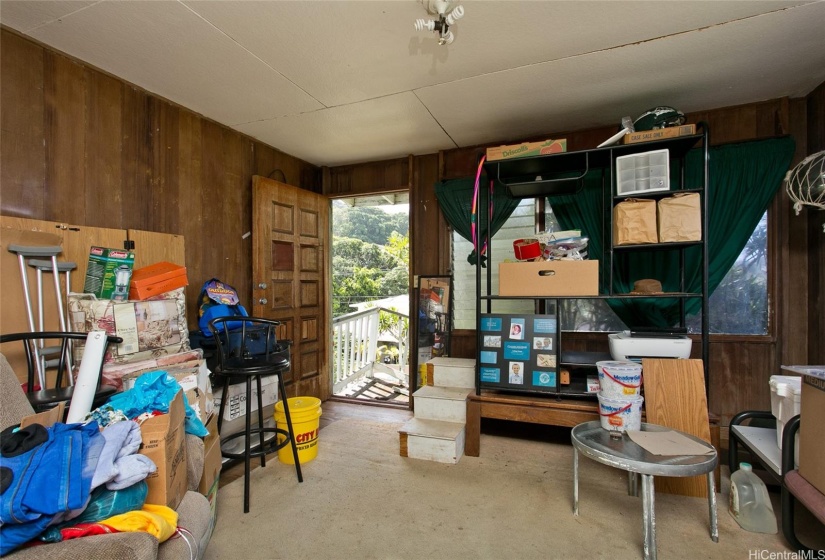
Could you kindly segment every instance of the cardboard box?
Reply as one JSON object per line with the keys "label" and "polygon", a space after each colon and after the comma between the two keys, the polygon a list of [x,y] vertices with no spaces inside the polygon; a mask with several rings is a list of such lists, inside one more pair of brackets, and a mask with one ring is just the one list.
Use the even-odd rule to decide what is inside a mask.
{"label": "cardboard box", "polygon": [[209,432],[207,436],[203,438],[204,444],[204,460],[203,471],[198,490],[202,494],[208,498],[211,491],[219,479],[222,466],[222,460],[220,444],[220,436],[217,429],[217,415],[213,414],[206,423],[206,427]]}
{"label": "cardboard box", "polygon": [[622,144],[629,144],[673,138],[692,135],[696,134],[696,128],[694,124],[688,124],[679,126],[630,133],[624,136],[622,140]]}
{"label": "cardboard box", "polygon": [[205,366],[205,360],[200,360],[172,366],[156,367],[126,374],[122,378],[122,386],[124,391],[134,388],[137,378],[144,374],[160,370],[165,370],[167,374],[176,380],[183,391],[188,403],[198,416],[201,421],[205,423],[214,410],[213,398],[209,373]]}
{"label": "cardboard box", "polygon": [[205,424],[208,418],[214,410],[214,397],[211,392],[205,392],[196,387],[185,391],[185,395],[190,406],[198,416],[199,419]]}
{"label": "cardboard box", "polygon": [[803,377],[801,399],[801,416],[799,454],[799,474],[825,495],[825,448],[822,444],[822,438],[820,430],[825,423],[825,366],[803,367]]}
{"label": "cardboard box", "polygon": [[597,376],[586,376],[586,391],[589,393],[598,393],[600,390],[600,384],[599,380]]}
{"label": "cardboard box", "polygon": [[129,300],[143,300],[188,285],[188,279],[185,267],[167,262],[160,262],[149,266],[134,270],[132,276],[129,292]]}
{"label": "cardboard box", "polygon": [[188,484],[186,451],[184,427],[185,413],[183,401],[183,392],[179,391],[170,404],[168,413],[152,417],[141,424],[142,443],[139,452],[151,459],[157,467],[157,471],[147,477],[148,491],[146,503],[167,506],[175,510],[186,493]]}
{"label": "cardboard box", "polygon": [[701,202],[699,193],[680,193],[673,196],[661,199],[657,204],[658,234],[659,242],[680,242],[701,241],[702,237],[701,211],[700,206]]}
{"label": "cardboard box", "polygon": [[[231,421],[246,414],[247,410],[246,403],[246,382],[229,386],[228,395],[228,402],[224,410],[223,421]],[[261,381],[262,399],[262,403],[264,407],[274,403],[278,400],[277,396],[278,388],[277,376],[263,377]],[[257,385],[253,381],[251,396],[252,402],[251,409],[254,413],[258,409],[257,392]],[[219,411],[223,389],[221,388],[214,393],[214,409]],[[253,414],[253,418],[257,418],[257,414]]]}
{"label": "cardboard box", "polygon": [[599,281],[599,260],[556,260],[550,261],[507,263],[499,263],[499,295],[506,296],[585,296],[598,295]]}
{"label": "cardboard box", "polygon": [[616,205],[613,209],[613,246],[658,243],[657,208],[656,201],[647,199],[635,199],[629,198]]}
{"label": "cardboard box", "polygon": [[505,145],[487,148],[486,153],[486,157],[487,161],[492,161],[544,155],[565,152],[567,147],[567,143],[566,139],[550,139],[545,141],[533,142],[528,142],[511,145]]}
{"label": "cardboard box", "polygon": [[34,424],[39,424],[44,427],[48,428],[58,422],[63,421],[66,402],[61,402],[52,408],[42,412],[26,416],[21,421],[19,427],[22,429]]}
{"label": "cardboard box", "polygon": [[84,285],[84,293],[92,294],[99,298],[125,302],[128,298],[130,281],[134,264],[135,254],[130,251],[91,246]]}

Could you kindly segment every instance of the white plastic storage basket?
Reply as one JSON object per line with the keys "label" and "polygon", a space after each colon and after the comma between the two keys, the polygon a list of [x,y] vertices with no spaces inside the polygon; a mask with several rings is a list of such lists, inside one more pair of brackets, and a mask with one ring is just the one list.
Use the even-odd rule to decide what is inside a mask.
{"label": "white plastic storage basket", "polygon": [[658,191],[666,191],[670,189],[669,174],[669,150],[665,149],[616,157],[617,196],[639,194]]}

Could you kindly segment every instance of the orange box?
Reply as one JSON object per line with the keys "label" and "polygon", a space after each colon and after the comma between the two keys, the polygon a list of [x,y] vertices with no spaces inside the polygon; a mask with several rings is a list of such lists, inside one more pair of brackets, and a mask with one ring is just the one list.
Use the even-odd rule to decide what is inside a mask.
{"label": "orange box", "polygon": [[132,275],[129,292],[129,300],[142,300],[188,285],[188,279],[185,267],[167,262],[160,262],[135,270]]}

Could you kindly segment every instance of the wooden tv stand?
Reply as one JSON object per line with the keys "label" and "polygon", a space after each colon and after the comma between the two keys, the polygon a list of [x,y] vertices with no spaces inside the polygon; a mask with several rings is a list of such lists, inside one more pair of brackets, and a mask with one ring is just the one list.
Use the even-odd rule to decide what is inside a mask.
{"label": "wooden tv stand", "polygon": [[597,402],[573,400],[560,400],[553,398],[502,393],[482,390],[480,395],[472,393],[468,396],[466,417],[465,456],[479,457],[480,450],[480,436],[481,418],[489,418],[556,426],[573,427],[580,423],[599,419]]}

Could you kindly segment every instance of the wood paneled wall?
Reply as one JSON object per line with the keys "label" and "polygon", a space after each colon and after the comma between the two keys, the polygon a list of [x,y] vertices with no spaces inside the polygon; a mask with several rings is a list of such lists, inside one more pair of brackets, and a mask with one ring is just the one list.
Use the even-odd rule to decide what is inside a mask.
{"label": "wood paneled wall", "polygon": [[[808,275],[809,281],[809,309],[814,310],[809,315],[808,331],[809,351],[807,364],[825,364],[825,315],[822,311],[825,307],[825,232],[825,211],[809,208],[805,210],[808,221],[808,242],[810,259]],[[816,153],[825,150],[825,82],[807,97],[806,107],[807,111],[808,135],[807,134],[808,149],[807,153]]]}
{"label": "wood paneled wall", "polygon": [[202,283],[214,276],[236,287],[245,305],[251,305],[251,238],[242,236],[251,230],[251,179],[253,175],[274,176],[292,185],[320,193],[320,169],[39,44],[4,28],[0,33],[0,126],[2,130],[2,163],[0,212],[4,215],[119,229],[137,229],[182,235],[186,238],[186,262],[190,286],[187,290],[189,325],[197,325],[197,296]]}

